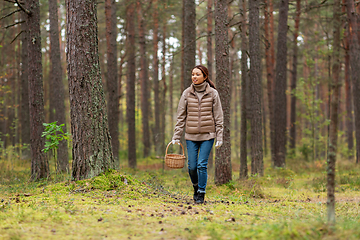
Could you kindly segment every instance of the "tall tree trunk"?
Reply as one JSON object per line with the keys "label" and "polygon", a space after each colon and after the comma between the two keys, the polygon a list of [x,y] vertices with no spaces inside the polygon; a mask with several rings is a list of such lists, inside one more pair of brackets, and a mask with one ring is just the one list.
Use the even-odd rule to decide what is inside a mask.
{"label": "tall tree trunk", "polygon": [[224,126],[223,145],[216,150],[215,165],[215,184],[223,184],[229,182],[232,178],[231,155],[230,126],[230,115],[231,99],[230,82],[229,59],[229,50],[228,29],[227,25],[228,21],[228,1],[224,0],[215,0],[215,36],[216,68],[216,81],[218,88],[219,95],[221,100],[224,118]]}
{"label": "tall tree trunk", "polygon": [[185,89],[191,85],[191,70],[195,65],[196,43],[196,9],[195,0],[184,0],[184,81]]}
{"label": "tall tree trunk", "polygon": [[356,163],[359,163],[360,141],[360,82],[360,56],[359,54],[360,50],[359,41],[357,35],[358,30],[356,13],[353,0],[346,0],[347,10],[347,15],[349,24],[350,50],[350,56],[351,72],[352,82],[354,111],[355,125],[356,152]]}
{"label": "tall tree trunk", "polygon": [[182,93],[185,89],[185,63],[184,59],[185,53],[184,47],[185,49],[185,1],[183,0],[182,3],[182,19],[181,17],[182,22],[181,39],[181,68],[180,81],[181,91]]}
{"label": "tall tree trunk", "polygon": [[127,23],[127,33],[128,31],[127,40],[127,48],[128,54],[127,69],[127,93],[126,104],[127,102],[126,111],[126,116],[128,128],[128,164],[130,168],[136,168],[137,163],[136,156],[136,147],[135,116],[135,80],[136,82],[135,75],[135,28],[134,24],[135,20],[135,3],[129,0],[126,13],[127,13],[126,21]]}
{"label": "tall tree trunk", "polygon": [[259,23],[259,8],[260,0],[249,0],[249,43],[250,65],[249,96],[250,94],[249,103],[252,107],[248,109],[249,116],[251,128],[251,137],[250,141],[252,162],[251,160],[251,171],[253,175],[258,173],[261,177],[264,173],[263,160],[262,131],[262,109],[261,105],[262,93],[262,87],[260,75],[260,46]]}
{"label": "tall tree trunk", "polygon": [[[345,85],[345,96],[346,114],[345,119],[346,133],[348,149],[350,154],[349,155],[349,160],[353,159],[353,150],[354,146],[353,131],[353,116],[351,87],[350,74],[350,56],[349,35],[349,26],[347,26],[346,29],[344,38],[345,58],[345,71],[344,75]],[[342,11],[346,13],[346,0],[343,0],[343,7]]]}
{"label": "tall tree trunk", "polygon": [[[55,107],[49,110],[54,113],[54,119],[58,125],[65,124],[63,127],[63,131],[66,132],[65,104],[65,92],[64,88],[62,70],[61,63],[60,46],[59,37],[58,14],[57,0],[49,0],[49,7],[50,29],[50,40],[51,48],[50,55],[51,69],[50,73],[51,89],[50,89],[52,101],[51,101],[54,105],[50,104],[50,107]],[[68,145],[66,140],[62,140],[59,144],[57,151],[57,171],[64,172],[69,171]]]}
{"label": "tall tree trunk", "polygon": [[246,0],[241,0],[240,5],[241,8],[240,12],[242,13],[241,22],[241,52],[241,128],[240,151],[240,179],[244,179],[248,177],[247,156],[247,110],[246,106],[247,98],[246,99],[248,86],[247,85],[248,79],[247,56],[247,41],[246,34],[247,26],[246,19],[247,21],[246,12]]}
{"label": "tall tree trunk", "polygon": [[271,24],[271,20],[273,21],[273,13],[271,12],[270,5],[272,6],[272,0],[264,0],[265,5],[264,6],[264,22],[265,46],[265,55],[266,69],[267,83],[268,105],[269,112],[270,134],[270,144],[272,164],[273,164],[274,156],[274,111],[273,107],[274,107],[273,97],[274,89],[273,90],[274,82],[274,59],[273,61],[274,47],[273,26],[274,26],[273,22]]}
{"label": "tall tree trunk", "polygon": [[80,0],[78,1],[66,1],[67,17],[67,60],[68,64],[67,68],[68,72],[71,114],[71,129],[73,140],[73,148],[72,179],[77,180],[84,179],[93,177],[111,168],[115,168],[115,161],[112,153],[110,135],[108,128],[108,123],[105,99],[101,77],[98,48],[97,10],[95,0]]}
{"label": "tall tree trunk", "polygon": [[127,59],[126,58],[126,49],[124,54],[120,57],[119,70],[118,87],[118,92],[119,100],[118,98],[119,104],[119,119],[120,125],[122,128],[124,121],[123,110],[122,106],[123,90],[122,91],[123,87],[122,79],[123,75],[123,67],[124,63]]}
{"label": "tall tree trunk", "polygon": [[[209,73],[209,79],[213,80],[213,45],[212,41],[213,37],[212,38],[213,24],[213,12],[212,8],[213,6],[213,2],[212,0],[208,0],[207,3],[207,66]],[[214,164],[213,153],[213,148],[210,153],[208,161],[208,165],[209,169],[212,169]]]}
{"label": "tall tree trunk", "polygon": [[154,8],[153,17],[154,22],[153,35],[153,50],[154,54],[153,59],[153,82],[154,94],[155,114],[154,112],[155,118],[155,124],[153,132],[153,134],[155,145],[155,150],[156,154],[160,155],[161,151],[160,140],[161,139],[160,134],[160,104],[159,85],[159,81],[158,77],[159,73],[158,47],[158,31],[159,27],[158,20],[158,1],[154,0],[153,4]]}
{"label": "tall tree trunk", "polygon": [[160,132],[161,130],[160,145],[160,151],[161,155],[164,155],[166,146],[165,145],[165,137],[166,117],[165,119],[166,113],[166,94],[167,90],[166,79],[165,67],[166,63],[166,24],[163,25],[163,29],[162,48],[163,46],[162,53],[162,79],[161,81],[163,85],[162,89],[161,104],[160,109],[161,107],[161,125]]}
{"label": "tall tree trunk", "polygon": [[207,66],[209,73],[209,79],[213,80],[213,46],[212,42],[213,20],[213,14],[212,10],[213,4],[213,0],[208,0],[207,3],[208,3],[207,8]]}
{"label": "tall tree trunk", "polygon": [[[13,146],[14,133],[14,129],[15,111],[15,84],[16,79],[15,68],[15,58],[16,60],[15,53],[16,53],[15,48],[15,44],[9,44],[6,48],[6,53],[9,57],[6,64],[11,68],[7,69],[9,79],[6,83],[7,87],[6,96],[4,103],[6,108],[5,123],[6,124],[5,128],[6,134],[5,143],[5,147],[9,146]],[[15,34],[15,28],[13,27],[8,30],[8,34],[10,38],[14,38]],[[10,18],[12,22],[15,22],[15,14]]]}
{"label": "tall tree trunk", "polygon": [[297,54],[298,50],[297,41],[299,29],[299,26],[301,10],[300,0],[296,0],[296,7],[295,24],[293,36],[294,37],[293,48],[293,64],[291,84],[291,106],[290,127],[290,148],[294,150],[295,152],[296,142],[296,97],[295,90],[296,92],[297,74]]}
{"label": "tall tree trunk", "polygon": [[[21,143],[23,147],[22,154],[22,158],[25,159],[30,158],[30,129],[29,96],[29,88],[28,77],[29,79],[28,70],[28,51],[29,33],[27,25],[27,22],[23,22],[21,26],[23,32],[21,36],[22,45],[21,46],[21,87],[21,107],[19,113],[20,113],[21,137]],[[26,20],[27,16],[23,11],[21,15],[23,20]],[[29,145],[28,146],[24,148],[25,145]]]}
{"label": "tall tree trunk", "polygon": [[148,78],[148,68],[146,50],[145,27],[145,20],[143,16],[142,11],[141,2],[137,0],[138,20],[139,36],[140,56],[141,56],[140,60],[141,70],[140,74],[141,88],[141,100],[142,122],[142,128],[143,136],[142,136],[144,148],[143,153],[144,158],[150,156],[150,142],[149,119],[149,111]]}
{"label": "tall tree trunk", "polygon": [[331,115],[330,128],[330,141],[328,153],[327,165],[327,211],[328,221],[331,225],[335,223],[335,169],[337,148],[338,128],[338,108],[339,98],[340,72],[340,45],[341,23],[340,19],[341,13],[341,4],[340,0],[335,0],[333,10],[333,22],[334,26],[333,31],[333,50],[332,83]]}
{"label": "tall tree trunk", "polygon": [[286,96],[287,82],[287,34],[288,4],[288,0],[281,0],[280,3],[278,34],[277,48],[276,67],[274,97],[274,113],[275,133],[274,144],[275,156],[274,167],[285,167],[286,149],[286,136],[287,114],[286,104],[287,100]]}
{"label": "tall tree trunk", "polygon": [[43,125],[44,121],[44,110],[43,89],[42,66],[41,40],[40,25],[40,6],[38,0],[27,0],[25,7],[32,13],[27,15],[27,24],[29,32],[29,37],[30,41],[28,41],[29,79],[28,77],[29,85],[29,101],[30,123],[31,129],[30,133],[31,145],[31,180],[37,180],[48,177],[49,173],[49,166],[47,156],[42,150],[44,147],[44,140],[41,136],[44,129]]}
{"label": "tall tree trunk", "polygon": [[174,126],[174,116],[173,99],[173,83],[174,63],[174,55],[172,55],[172,58],[170,63],[169,78],[169,104],[170,110],[169,108],[170,116],[170,126]]}
{"label": "tall tree trunk", "polygon": [[118,84],[117,59],[117,44],[116,40],[117,36],[116,17],[116,7],[115,0],[105,0],[106,29],[107,56],[107,80],[106,78],[108,97],[107,106],[108,116],[109,130],[111,138],[111,142],[116,168],[118,168],[120,163],[119,158],[119,107]]}

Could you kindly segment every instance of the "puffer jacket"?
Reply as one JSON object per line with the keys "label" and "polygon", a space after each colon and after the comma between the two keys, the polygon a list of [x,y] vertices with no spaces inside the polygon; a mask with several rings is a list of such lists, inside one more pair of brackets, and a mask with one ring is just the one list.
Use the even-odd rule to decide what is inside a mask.
{"label": "puffer jacket", "polygon": [[205,81],[206,86],[204,92],[197,94],[193,84],[183,92],[179,102],[177,113],[177,122],[174,131],[173,140],[180,140],[182,134],[185,126],[185,139],[195,141],[203,141],[215,138],[219,141],[223,141],[223,113],[220,98],[217,90],[213,88]]}

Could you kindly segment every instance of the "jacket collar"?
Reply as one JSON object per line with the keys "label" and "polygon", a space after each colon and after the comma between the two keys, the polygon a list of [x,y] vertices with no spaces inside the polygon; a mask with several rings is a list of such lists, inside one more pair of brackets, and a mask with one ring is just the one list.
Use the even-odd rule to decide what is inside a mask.
{"label": "jacket collar", "polygon": [[[209,93],[211,89],[211,88],[208,82],[204,82],[206,83],[206,87],[205,90],[204,95]],[[193,82],[190,87],[190,93],[195,94],[195,88]]]}

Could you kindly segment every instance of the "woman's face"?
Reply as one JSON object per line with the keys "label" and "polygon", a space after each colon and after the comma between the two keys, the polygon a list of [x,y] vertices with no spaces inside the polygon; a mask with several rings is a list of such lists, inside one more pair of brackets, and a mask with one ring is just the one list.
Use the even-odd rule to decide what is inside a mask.
{"label": "woman's face", "polygon": [[195,67],[192,71],[192,82],[195,84],[200,84],[204,82],[205,80],[204,76],[200,69],[196,68]]}

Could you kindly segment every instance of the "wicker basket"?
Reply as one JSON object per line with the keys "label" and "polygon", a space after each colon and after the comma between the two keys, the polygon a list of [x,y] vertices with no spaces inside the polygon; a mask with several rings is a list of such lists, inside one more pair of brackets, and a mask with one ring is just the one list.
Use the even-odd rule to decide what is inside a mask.
{"label": "wicker basket", "polygon": [[182,156],[181,154],[167,154],[168,149],[170,145],[173,142],[170,142],[167,146],[166,150],[165,159],[165,164],[170,168],[176,169],[183,168],[184,166],[185,160],[186,158],[184,154],[184,149],[182,144],[180,142],[180,144],[182,148],[183,152]]}

